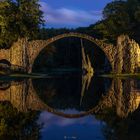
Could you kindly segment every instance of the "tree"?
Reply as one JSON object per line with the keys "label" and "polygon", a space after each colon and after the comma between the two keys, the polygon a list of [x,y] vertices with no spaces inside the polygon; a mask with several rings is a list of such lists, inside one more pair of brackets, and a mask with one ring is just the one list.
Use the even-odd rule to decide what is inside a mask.
{"label": "tree", "polygon": [[15,108],[8,102],[0,102],[0,139],[3,140],[9,139],[12,140],[16,140],[18,139],[23,140],[27,139],[34,140],[38,140],[40,138],[40,134],[39,132],[41,128],[41,125],[38,125],[37,122],[39,114],[39,112],[31,111],[29,111],[25,113],[20,112]]}
{"label": "tree", "polygon": [[106,38],[109,40],[115,41],[119,35],[123,34],[127,34],[128,35],[132,38],[139,42],[140,42],[139,37],[140,33],[140,26],[139,28],[140,20],[140,1],[138,0],[117,0],[112,2],[108,4],[107,4],[103,11],[103,20],[98,23],[95,27],[95,29],[98,29],[100,33],[102,33],[105,39]]}
{"label": "tree", "polygon": [[97,28],[103,35],[104,33],[104,37],[109,39],[112,40],[116,39],[117,37],[118,36],[124,33],[129,34],[129,25],[128,27],[130,20],[129,21],[129,16],[126,12],[126,2],[122,1],[116,1],[112,2],[108,4],[107,5],[104,9],[103,12],[103,16],[104,20],[100,22],[99,23],[95,28]]}
{"label": "tree", "polygon": [[9,46],[15,41],[19,38],[26,37],[27,37],[30,39],[34,38],[36,37],[39,30],[41,24],[43,24],[44,20],[43,21],[42,11],[40,11],[40,5],[38,4],[38,0],[6,0],[0,3],[0,47],[5,47]]}
{"label": "tree", "polygon": [[129,14],[131,21],[131,28],[132,36],[131,37],[140,43],[140,37],[139,39],[140,33],[140,25],[139,27],[140,23],[140,1],[138,0],[127,0],[127,11]]}

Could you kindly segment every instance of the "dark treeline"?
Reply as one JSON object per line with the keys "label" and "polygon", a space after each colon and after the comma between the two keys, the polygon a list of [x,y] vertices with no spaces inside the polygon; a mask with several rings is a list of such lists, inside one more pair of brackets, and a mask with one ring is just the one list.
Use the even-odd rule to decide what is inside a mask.
{"label": "dark treeline", "polygon": [[140,124],[139,116],[140,118],[140,107],[132,113],[132,112],[128,114],[129,115],[125,118],[122,118],[117,115],[114,108],[113,107],[111,108],[106,108],[100,112],[96,114],[96,118],[105,122],[106,122],[107,126],[106,124],[103,128],[104,135],[107,140],[138,140],[140,139],[140,135],[139,131],[140,127],[139,122]]}
{"label": "dark treeline", "polygon": [[43,39],[47,39],[55,36],[60,34],[72,32],[82,33],[90,35],[96,38],[102,39],[103,38],[103,34],[98,32],[97,28],[96,30],[95,28],[96,24],[92,24],[94,25],[90,25],[89,27],[79,27],[75,29],[61,28],[60,29],[50,28],[46,29],[48,28],[42,28],[39,30],[38,37],[36,38]]}
{"label": "dark treeline", "polygon": [[140,43],[140,37],[139,39],[140,33],[140,1],[138,0],[116,0],[108,4],[107,5],[104,9],[103,12],[103,20],[99,22],[98,22],[94,28],[100,32],[102,34],[103,34],[104,39],[106,39],[113,42],[117,39],[118,36],[122,34],[126,34],[128,35],[135,40]]}

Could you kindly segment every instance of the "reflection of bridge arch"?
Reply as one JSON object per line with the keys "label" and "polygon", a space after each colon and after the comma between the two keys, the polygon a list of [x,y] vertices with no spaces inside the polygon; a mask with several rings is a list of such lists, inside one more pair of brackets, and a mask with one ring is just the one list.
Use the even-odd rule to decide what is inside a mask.
{"label": "reflection of bridge arch", "polygon": [[71,37],[75,37],[85,39],[95,44],[104,52],[108,59],[112,67],[112,70],[114,70],[114,69],[113,65],[114,66],[113,62],[114,64],[113,58],[114,60],[114,47],[112,45],[104,43],[103,41],[96,39],[88,35],[79,33],[64,33],[66,34],[62,34],[51,38],[47,40],[37,40],[29,42],[29,49],[28,53],[29,51],[28,57],[29,55],[29,67],[28,69],[30,73],[32,71],[32,67],[36,58],[43,49],[50,44],[58,40],[65,38]]}
{"label": "reflection of bridge arch", "polygon": [[[43,102],[36,93],[36,92],[33,87],[32,82],[30,79],[29,81],[11,82],[10,88],[4,90],[0,89],[0,102],[5,101],[9,101],[13,106],[13,107],[22,112],[25,112],[29,110],[37,110],[35,111],[45,110],[54,114],[58,115],[62,117],[69,118],[78,118],[83,117],[90,114],[95,113],[99,113],[101,110],[101,112],[105,109],[107,109],[111,107],[116,108],[116,113],[121,117],[125,117],[131,112],[132,112],[137,109],[140,103],[140,97],[139,95],[140,91],[138,91],[134,90],[133,81],[127,80],[124,85],[120,79],[114,79],[112,82],[112,84],[106,95],[102,97],[97,106],[87,111],[79,113],[80,114],[66,114],[62,112],[55,110],[57,109],[52,108]],[[123,89],[123,86],[128,87],[128,88]],[[129,108],[128,106],[129,104]]]}
{"label": "reflection of bridge arch", "polygon": [[[114,79],[112,82],[112,84],[106,95],[102,97],[97,106],[92,109],[88,110],[89,111],[82,112],[78,114],[66,114],[62,112],[56,110],[45,104],[39,97],[33,87],[32,82],[31,80],[27,81],[14,82],[11,82],[11,87],[5,90],[1,90],[0,88],[0,102],[5,101],[9,101],[13,106],[15,108],[22,112],[25,112],[29,110],[34,110],[38,111],[43,110],[47,110],[47,111],[60,116],[67,118],[78,118],[83,117],[90,114],[95,113],[99,113],[105,109],[115,107],[116,109],[117,114],[121,117],[125,117],[131,112],[132,112],[137,109],[140,103],[140,97],[139,95],[140,91],[135,90],[133,80],[129,80],[124,83],[124,85],[120,79]],[[123,87],[123,86],[125,86],[124,90]],[[129,108],[128,106],[129,104]]]}
{"label": "reflection of bridge arch", "polygon": [[98,112],[103,105],[102,102],[98,105],[95,107],[87,111],[76,114],[67,114],[57,110],[49,106],[42,101],[36,93],[35,89],[33,87],[32,82],[30,79],[29,81],[25,81],[18,83],[20,82],[11,82],[11,87],[5,90],[1,90],[0,88],[0,101],[7,101],[11,102],[12,105],[20,111],[25,112],[29,110],[34,110],[38,111],[43,110],[43,111],[45,110],[49,112],[57,115],[62,117],[69,118],[78,118],[83,117],[90,114]]}
{"label": "reflection of bridge arch", "polygon": [[140,103],[140,90],[136,90],[134,86],[134,80],[128,80],[123,82],[121,79],[119,79],[117,78],[112,81],[112,84],[106,95],[102,97],[97,106],[92,109],[88,111],[77,114],[67,114],[60,112],[59,112],[53,108],[50,107],[43,102],[36,93],[36,92],[33,87],[32,82],[31,80],[27,81],[14,82],[11,82],[11,87],[5,90],[0,89],[0,102],[5,101],[9,101],[13,106],[15,108],[22,112],[25,112],[29,110],[34,110],[38,111],[43,110],[47,110],[47,111],[60,116],[68,118],[78,118],[83,117],[89,114],[95,113],[99,113],[106,109],[111,108],[117,109],[116,110],[117,115],[121,117],[126,117],[131,111],[131,113],[139,107]]}
{"label": "reflection of bridge arch", "polygon": [[[29,99],[34,99],[30,105],[27,106],[31,108],[28,109],[35,110],[40,110],[44,111],[45,110],[56,115],[66,118],[80,118],[88,115],[94,113],[98,112],[102,107],[103,106],[102,102],[98,103],[100,104],[91,109],[90,110],[75,114],[71,114],[60,112],[62,111],[57,111],[57,110],[49,106],[42,101],[36,93],[36,92],[32,84],[32,81],[30,80],[29,92],[28,94],[30,95],[28,99],[31,100]],[[112,89],[111,87],[110,91]]]}

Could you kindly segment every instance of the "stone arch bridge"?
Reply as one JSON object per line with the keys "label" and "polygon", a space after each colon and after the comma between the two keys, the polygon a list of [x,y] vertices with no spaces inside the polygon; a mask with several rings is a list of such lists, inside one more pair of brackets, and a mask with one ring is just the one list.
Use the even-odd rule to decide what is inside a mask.
{"label": "stone arch bridge", "polygon": [[[66,38],[69,37],[75,37],[85,39],[95,44],[104,52],[108,59],[112,67],[112,71],[116,73],[122,73],[122,71],[127,72],[134,72],[134,71],[139,65],[139,55],[140,49],[139,51],[139,46],[135,41],[128,39],[130,38],[126,36],[122,36],[118,38],[117,46],[112,46],[114,45],[105,43],[101,40],[96,39],[88,35],[79,33],[66,33],[51,38],[47,40],[37,40],[29,41],[26,39],[20,39],[12,45],[10,49],[0,49],[0,60],[5,60],[9,61],[12,65],[15,65],[24,68],[26,72],[31,73],[32,71],[32,67],[36,58],[43,49],[48,46],[52,43],[60,39]],[[124,57],[125,47],[127,50],[127,54],[124,60]],[[128,63],[127,66],[124,68],[123,64],[127,64],[125,63],[126,59]],[[132,57],[132,52],[133,54],[133,56]],[[134,52],[135,50],[135,53],[133,53]],[[129,48],[129,52],[128,50]]]}

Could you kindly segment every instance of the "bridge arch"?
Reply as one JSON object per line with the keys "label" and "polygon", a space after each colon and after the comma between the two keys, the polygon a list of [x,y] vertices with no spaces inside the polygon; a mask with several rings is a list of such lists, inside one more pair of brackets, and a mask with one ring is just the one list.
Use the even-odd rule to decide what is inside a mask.
{"label": "bridge arch", "polygon": [[95,44],[96,45],[104,52],[110,63],[112,68],[112,72],[114,69],[114,60],[113,62],[114,56],[114,48],[111,44],[107,44],[105,43],[101,40],[96,39],[86,34],[76,33],[67,33],[59,35],[58,35],[47,40],[40,40],[30,41],[29,44],[28,48],[29,63],[28,72],[30,73],[32,72],[32,68],[35,60],[36,58],[43,49],[52,43],[63,38],[73,37],[80,38],[87,40]]}

